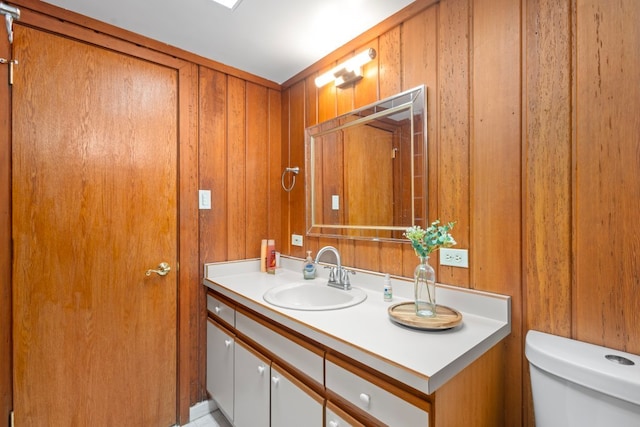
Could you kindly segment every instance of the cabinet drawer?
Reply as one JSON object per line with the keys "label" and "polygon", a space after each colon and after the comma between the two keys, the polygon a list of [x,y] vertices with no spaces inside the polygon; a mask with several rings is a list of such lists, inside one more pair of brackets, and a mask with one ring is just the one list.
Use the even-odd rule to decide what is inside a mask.
{"label": "cabinet drawer", "polygon": [[[424,407],[419,407],[382,388],[385,384],[377,385],[327,359],[326,364],[326,387],[333,392],[368,414],[386,424],[392,426],[416,426],[425,427],[429,425],[428,402],[422,401]],[[346,362],[339,362],[347,366]]]}
{"label": "cabinet drawer", "polygon": [[312,350],[310,345],[306,347],[282,335],[282,331],[276,332],[270,325],[269,327],[249,317],[241,312],[236,312],[236,330],[249,338],[272,353],[293,366],[311,378],[319,384],[323,384],[324,380],[324,353],[318,349]]}
{"label": "cabinet drawer", "polygon": [[218,318],[222,320],[231,326],[231,327],[235,327],[235,309],[214,296],[210,294],[207,294],[207,309],[213,316]]}

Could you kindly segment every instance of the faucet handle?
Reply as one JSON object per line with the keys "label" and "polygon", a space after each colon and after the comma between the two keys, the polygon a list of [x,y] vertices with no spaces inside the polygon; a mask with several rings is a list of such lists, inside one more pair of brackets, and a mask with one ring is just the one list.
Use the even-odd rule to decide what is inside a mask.
{"label": "faucet handle", "polygon": [[346,289],[350,289],[350,283],[349,274],[351,274],[355,275],[356,273],[355,271],[344,268],[342,268],[342,273],[341,282]]}
{"label": "faucet handle", "polygon": [[336,267],[330,266],[326,266],[323,268],[328,269],[329,269],[329,276],[328,283],[332,284],[335,283],[336,283]]}

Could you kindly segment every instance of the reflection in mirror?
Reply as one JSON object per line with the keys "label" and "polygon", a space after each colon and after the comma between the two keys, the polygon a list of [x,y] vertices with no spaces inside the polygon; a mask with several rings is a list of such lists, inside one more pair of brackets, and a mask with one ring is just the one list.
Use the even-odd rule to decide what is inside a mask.
{"label": "reflection in mirror", "polygon": [[402,235],[406,228],[413,225],[425,225],[427,180],[426,153],[426,86],[421,86],[305,129],[306,208],[307,235],[380,240],[404,239]]}

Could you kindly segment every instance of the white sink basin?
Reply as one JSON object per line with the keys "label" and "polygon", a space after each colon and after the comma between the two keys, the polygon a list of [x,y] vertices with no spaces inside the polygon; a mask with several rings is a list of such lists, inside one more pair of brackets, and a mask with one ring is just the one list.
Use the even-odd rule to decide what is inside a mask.
{"label": "white sink basin", "polygon": [[279,307],[300,310],[329,310],[340,309],[356,305],[364,301],[367,296],[363,290],[358,288],[351,288],[351,290],[344,290],[328,286],[326,283],[298,282],[278,286],[266,292],[263,297],[266,302]]}

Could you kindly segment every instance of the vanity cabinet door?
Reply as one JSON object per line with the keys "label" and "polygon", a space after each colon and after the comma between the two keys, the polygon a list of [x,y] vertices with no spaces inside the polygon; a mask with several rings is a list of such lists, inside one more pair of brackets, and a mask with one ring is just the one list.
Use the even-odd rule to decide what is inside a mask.
{"label": "vanity cabinet door", "polygon": [[234,408],[234,346],[235,338],[232,333],[224,329],[208,318],[207,327],[207,367],[206,382],[207,390],[216,402],[223,413],[229,420],[233,420]]}
{"label": "vanity cabinet door", "polygon": [[241,341],[236,340],[235,351],[235,384],[234,427],[269,427],[270,423],[270,361],[249,347]]}
{"label": "vanity cabinet door", "polygon": [[323,427],[324,399],[308,387],[286,372],[286,371],[273,362],[271,372],[271,425],[278,427]]}
{"label": "vanity cabinet door", "polygon": [[330,401],[327,401],[325,411],[325,427],[365,427],[365,425],[359,422],[336,406]]}

